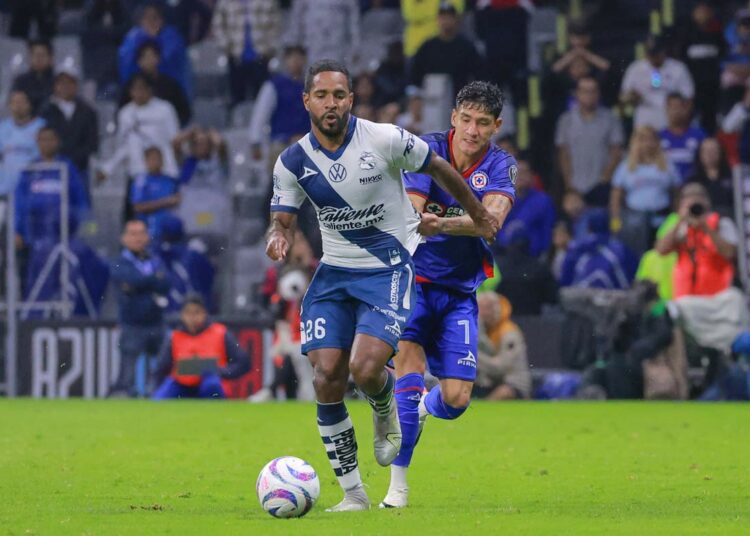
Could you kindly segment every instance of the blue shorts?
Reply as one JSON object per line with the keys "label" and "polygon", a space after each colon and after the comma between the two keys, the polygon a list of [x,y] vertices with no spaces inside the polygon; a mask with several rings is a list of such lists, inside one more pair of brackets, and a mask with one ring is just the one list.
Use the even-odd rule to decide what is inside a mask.
{"label": "blue shorts", "polygon": [[478,308],[475,294],[460,292],[432,284],[422,283],[417,286],[417,302],[413,313],[402,336],[402,340],[415,342],[424,348],[430,372],[439,379],[458,379],[472,382],[476,379],[477,369],[478,321]]}
{"label": "blue shorts", "polygon": [[355,334],[362,333],[381,339],[397,351],[397,345],[409,316],[414,307],[415,296],[414,271],[413,264],[409,262],[391,268],[363,269],[346,269],[320,264],[303,300],[301,310],[301,330],[302,354],[321,348],[336,348],[351,349]]}

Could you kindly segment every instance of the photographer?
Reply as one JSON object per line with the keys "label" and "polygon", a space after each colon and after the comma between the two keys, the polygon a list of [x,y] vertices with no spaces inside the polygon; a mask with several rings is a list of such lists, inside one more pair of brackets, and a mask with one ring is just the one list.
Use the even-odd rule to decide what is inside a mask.
{"label": "photographer", "polygon": [[681,190],[678,207],[679,223],[656,243],[656,250],[663,255],[676,251],[679,257],[673,273],[674,287],[674,298],[690,295],[699,295],[710,296],[725,290],[731,285],[734,275],[734,264],[738,234],[736,226],[730,218],[722,217],[712,210],[711,202],[705,187],[696,183],[689,183]]}

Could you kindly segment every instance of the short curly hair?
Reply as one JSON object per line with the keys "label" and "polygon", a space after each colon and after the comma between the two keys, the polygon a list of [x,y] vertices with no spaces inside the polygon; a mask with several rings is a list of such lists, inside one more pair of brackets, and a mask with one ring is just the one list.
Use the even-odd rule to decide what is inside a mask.
{"label": "short curly hair", "polygon": [[496,118],[500,117],[504,104],[504,96],[500,88],[496,85],[490,82],[484,81],[473,81],[462,88],[458,93],[456,99],[455,108],[457,109],[463,106],[477,107],[490,113]]}

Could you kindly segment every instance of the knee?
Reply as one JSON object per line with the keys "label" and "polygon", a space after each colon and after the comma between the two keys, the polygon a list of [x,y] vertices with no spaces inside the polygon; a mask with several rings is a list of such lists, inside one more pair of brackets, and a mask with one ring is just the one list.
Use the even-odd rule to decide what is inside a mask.
{"label": "knee", "polygon": [[355,383],[360,386],[379,378],[383,370],[383,365],[377,361],[379,360],[369,358],[366,356],[359,355],[351,360],[349,368]]}
{"label": "knee", "polygon": [[442,392],[442,396],[444,403],[453,408],[465,410],[469,406],[471,399],[471,388],[466,388],[462,387],[460,388],[441,388]]}
{"label": "knee", "polygon": [[324,390],[332,388],[341,387],[346,388],[346,377],[342,377],[342,374],[333,366],[327,366],[322,363],[318,363],[314,366],[313,375],[313,385],[317,394]]}
{"label": "knee", "polygon": [[399,344],[399,353],[394,356],[393,359],[398,377],[413,373],[424,375],[426,370],[425,358],[423,356],[419,351],[413,350],[405,345]]}

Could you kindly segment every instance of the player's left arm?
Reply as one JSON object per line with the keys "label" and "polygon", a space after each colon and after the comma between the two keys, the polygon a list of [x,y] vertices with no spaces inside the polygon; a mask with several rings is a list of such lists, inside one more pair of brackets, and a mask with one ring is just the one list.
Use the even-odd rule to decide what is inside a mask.
{"label": "player's left arm", "polygon": [[[436,234],[443,234],[461,236],[472,236],[474,237],[483,236],[476,228],[472,219],[467,214],[459,217],[447,218],[438,217],[431,214],[422,214],[422,221],[420,224],[420,231],[422,235],[429,236]],[[488,194],[484,196],[482,203],[489,213],[499,222],[500,229],[512,206],[511,199],[506,195],[498,193],[494,194]]]}

